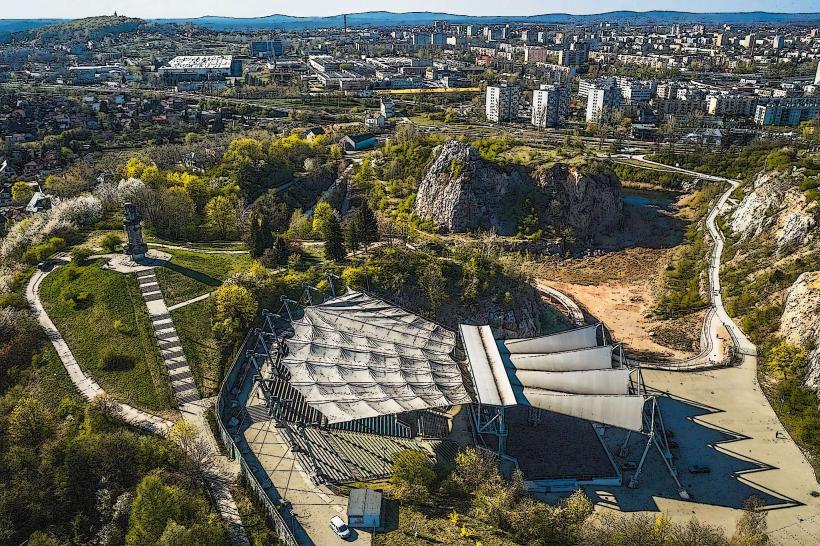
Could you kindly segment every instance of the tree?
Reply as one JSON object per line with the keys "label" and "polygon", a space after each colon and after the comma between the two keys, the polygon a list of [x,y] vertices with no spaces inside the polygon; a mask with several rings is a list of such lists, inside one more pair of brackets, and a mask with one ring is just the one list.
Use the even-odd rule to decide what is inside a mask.
{"label": "tree", "polygon": [[366,201],[357,209],[356,214],[358,220],[359,234],[359,241],[366,247],[370,244],[378,241],[380,237],[378,221],[375,214]]}
{"label": "tree", "polygon": [[258,209],[254,209],[249,216],[247,222],[247,229],[244,233],[244,238],[250,254],[254,258],[260,258],[266,250],[271,248],[273,244],[274,238],[268,217],[262,214]]}
{"label": "tree", "polygon": [[8,419],[7,432],[10,439],[18,445],[38,445],[51,436],[53,429],[53,422],[49,410],[35,398],[26,397],[19,400]]}
{"label": "tree", "polygon": [[233,236],[237,233],[239,225],[239,199],[234,195],[219,195],[210,200],[205,207],[205,213],[207,225],[217,233],[223,240]]}
{"label": "tree", "polygon": [[175,239],[187,238],[194,228],[197,222],[196,215],[196,207],[194,202],[186,191],[182,187],[174,186],[160,192],[161,208],[152,220],[153,227],[162,235]]}
{"label": "tree", "polygon": [[171,440],[181,447],[187,456],[187,463],[184,468],[190,479],[195,483],[203,478],[204,473],[210,469],[213,463],[213,450],[209,442],[202,436],[194,425],[184,419],[180,419],[172,426],[169,436]]}
{"label": "tree", "polygon": [[[260,258],[260,261],[267,267],[274,268],[289,263],[289,259],[291,255],[290,249],[287,240],[281,235],[274,235],[272,244],[270,248],[266,249]],[[298,257],[298,253],[293,255]]]}
{"label": "tree", "polygon": [[12,204],[19,206],[28,203],[34,194],[34,190],[28,183],[21,181],[13,183],[11,190]]}
{"label": "tree", "polygon": [[358,250],[361,244],[362,231],[360,223],[360,218],[355,214],[351,214],[348,218],[343,227],[344,243],[346,248],[351,252]]}
{"label": "tree", "polygon": [[419,275],[418,280],[418,284],[426,298],[429,306],[433,313],[437,312],[439,308],[448,298],[447,286],[447,282],[443,274],[441,266],[436,260],[432,260],[424,266]]}
{"label": "tree", "polygon": [[807,361],[807,357],[805,352],[801,347],[785,342],[781,342],[770,350],[767,355],[767,363],[770,368],[777,373],[781,374],[785,380],[798,378]]}
{"label": "tree", "polygon": [[258,309],[258,305],[252,293],[248,289],[236,284],[225,284],[215,291],[212,298],[213,311],[212,320],[214,331],[224,339],[229,339],[238,331],[243,331],[248,328],[256,315]]}
{"label": "tree", "polygon": [[497,464],[494,458],[471,447],[468,447],[458,452],[455,458],[455,468],[453,474],[453,478],[466,492],[471,493],[475,492],[481,484],[495,477],[500,477]]}
{"label": "tree", "polygon": [[397,497],[405,501],[417,502],[428,498],[436,477],[431,460],[423,452],[412,450],[405,450],[396,454],[393,460],[391,481],[395,484],[394,491]]}
{"label": "tree", "polygon": [[331,214],[325,227],[326,233],[324,247],[325,257],[330,260],[337,262],[343,261],[346,255],[345,251],[344,240],[341,227],[335,214]]}
{"label": "tree", "polygon": [[198,519],[207,517],[207,505],[203,500],[175,487],[164,484],[161,474],[153,473],[145,477],[140,483],[137,488],[129,519],[129,527],[126,539],[126,546],[138,546],[157,543],[172,520],[177,525],[184,525],[190,522],[194,523]]}
{"label": "tree", "polygon": [[314,207],[313,214],[312,228],[316,235],[322,240],[326,240],[328,235],[328,227],[332,217],[335,217],[335,213],[330,203],[324,201],[319,203]]}

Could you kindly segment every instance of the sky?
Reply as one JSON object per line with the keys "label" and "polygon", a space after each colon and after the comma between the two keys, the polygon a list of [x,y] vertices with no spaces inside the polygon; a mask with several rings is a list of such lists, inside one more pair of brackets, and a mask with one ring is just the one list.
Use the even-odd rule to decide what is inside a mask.
{"label": "sky", "polygon": [[94,15],[111,14],[116,11],[121,15],[145,18],[170,18],[215,15],[237,17],[253,17],[279,13],[298,16],[320,16],[376,10],[387,10],[396,12],[417,11],[436,11],[469,15],[530,15],[563,12],[578,14],[598,13],[616,10],[646,11],[656,9],[701,12],[721,11],[820,12],[820,2],[816,0],[575,0],[511,0],[501,3],[497,0],[310,0],[299,2],[292,0],[199,0],[185,2],[172,0],[1,0],[0,18],[76,18]]}

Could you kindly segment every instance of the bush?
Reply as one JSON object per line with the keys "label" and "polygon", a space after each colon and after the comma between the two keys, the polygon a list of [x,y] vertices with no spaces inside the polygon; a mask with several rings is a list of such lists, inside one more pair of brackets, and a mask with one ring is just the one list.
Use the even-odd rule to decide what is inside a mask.
{"label": "bush", "polygon": [[80,310],[89,308],[93,303],[93,295],[86,291],[77,291],[72,289],[68,289],[63,294],[63,298],[65,302],[71,305],[73,309]]}
{"label": "bush", "polygon": [[34,246],[26,250],[23,255],[23,260],[27,263],[34,265],[45,260],[52,255],[61,250],[65,247],[65,240],[59,237],[52,237],[47,241]]}
{"label": "bush", "polygon": [[77,265],[84,265],[90,256],[93,255],[93,251],[90,249],[80,247],[82,248],[75,248],[72,252],[72,262]]}
{"label": "bush", "polygon": [[108,253],[114,253],[117,249],[118,246],[122,244],[122,238],[115,234],[109,233],[104,236],[100,241],[101,247]]}
{"label": "bush", "polygon": [[111,348],[106,348],[102,353],[100,357],[100,367],[105,370],[110,371],[118,371],[127,370],[133,368],[135,364],[134,358],[120,353]]}
{"label": "bush", "polygon": [[412,502],[420,502],[429,498],[430,492],[436,478],[432,461],[424,454],[418,451],[410,450],[405,450],[400,452],[394,457],[392,465],[392,480],[395,485],[394,490],[395,495],[400,499]]}

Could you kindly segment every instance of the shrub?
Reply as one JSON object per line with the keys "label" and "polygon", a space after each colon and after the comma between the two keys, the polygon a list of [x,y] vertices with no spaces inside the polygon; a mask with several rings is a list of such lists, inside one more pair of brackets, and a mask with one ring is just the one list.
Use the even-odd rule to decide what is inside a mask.
{"label": "shrub", "polygon": [[72,262],[77,265],[84,265],[91,255],[93,255],[93,250],[86,248],[79,247],[81,248],[75,248],[72,252]]}
{"label": "shrub", "polygon": [[27,263],[34,265],[46,259],[50,256],[61,250],[65,247],[65,240],[59,237],[52,237],[47,241],[36,245],[26,250],[23,255],[23,260]]}
{"label": "shrub", "polygon": [[419,502],[428,498],[436,476],[433,468],[433,464],[427,456],[419,451],[409,450],[400,451],[394,458],[392,465],[392,480],[395,485],[394,492],[399,499],[414,502]]}
{"label": "shrub", "polygon": [[133,357],[121,353],[111,348],[106,348],[102,353],[100,357],[100,367],[105,370],[110,371],[118,371],[127,370],[133,368],[135,363]]}
{"label": "shrub", "polygon": [[73,310],[79,310],[86,309],[92,305],[93,301],[93,295],[85,291],[78,291],[71,289],[67,289],[63,294],[63,299],[72,306]]}
{"label": "shrub", "polygon": [[122,244],[122,238],[118,235],[110,233],[104,236],[100,241],[101,247],[108,253],[114,253],[117,249],[118,246]]}

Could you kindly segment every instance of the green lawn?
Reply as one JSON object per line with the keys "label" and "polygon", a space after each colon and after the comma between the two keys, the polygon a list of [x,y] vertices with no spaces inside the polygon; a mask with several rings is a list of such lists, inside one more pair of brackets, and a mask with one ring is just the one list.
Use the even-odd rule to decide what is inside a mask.
{"label": "green lawn", "polygon": [[180,308],[171,312],[172,317],[195,382],[201,395],[205,397],[215,394],[223,377],[224,371],[219,347],[212,334],[210,317],[211,309],[211,300],[204,300]]}
{"label": "green lawn", "polygon": [[48,342],[44,342],[42,350],[36,355],[33,366],[25,372],[29,375],[24,383],[25,396],[31,396],[37,399],[52,410],[56,410],[63,398],[69,398],[78,402],[82,402],[82,397],[75,387],[53,346]]}
{"label": "green lawn", "polygon": [[252,260],[248,254],[216,254],[167,249],[160,249],[174,256],[169,263],[155,270],[166,304],[170,306],[180,303],[212,291],[217,287],[234,272],[246,270],[250,267]]}
{"label": "green lawn", "polygon": [[[101,269],[101,260],[82,266],[64,266],[57,269],[44,279],[41,288],[41,297],[48,314],[64,337],[81,367],[115,398],[145,409],[154,411],[172,408],[172,398],[166,371],[155,342],[146,307],[139,291],[136,277]],[[107,369],[101,365],[101,356],[109,350],[125,358],[126,363],[118,369]],[[71,301],[71,295],[88,293],[88,304],[78,306]]]}

